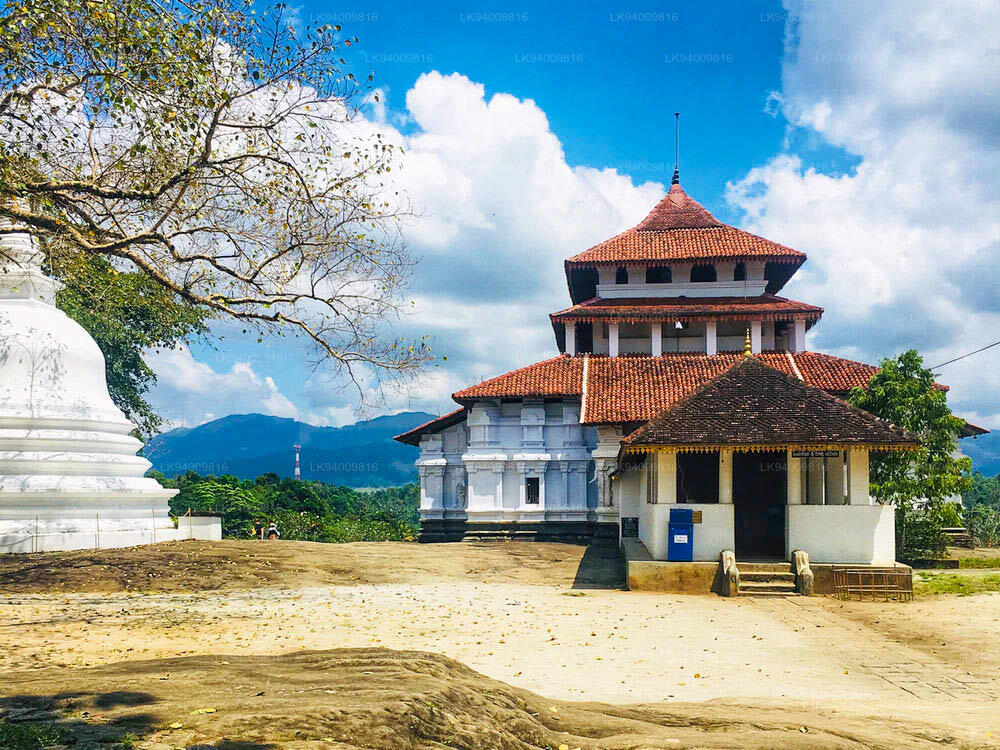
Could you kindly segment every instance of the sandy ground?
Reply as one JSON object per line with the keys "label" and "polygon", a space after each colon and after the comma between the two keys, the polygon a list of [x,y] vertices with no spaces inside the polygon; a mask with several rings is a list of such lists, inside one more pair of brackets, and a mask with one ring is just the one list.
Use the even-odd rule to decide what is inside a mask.
{"label": "sandy ground", "polygon": [[[0,598],[0,666],[14,678],[0,688],[0,695],[11,696],[42,675],[55,689],[63,674],[68,685],[100,666],[104,675],[117,664],[203,654],[250,671],[278,654],[293,657],[306,651],[373,647],[441,653],[493,679],[553,700],[676,705],[717,700],[761,709],[806,705],[850,714],[931,722],[963,747],[990,746],[1000,734],[1000,595],[933,598],[906,603],[861,603],[822,598],[741,598],[633,593],[614,588],[620,576],[612,558],[573,545],[289,545],[249,543],[166,545],[156,552],[166,573],[150,571],[150,553],[76,553],[68,559],[50,556],[0,560],[5,581]],[[286,681],[262,668],[259,689],[274,692]],[[192,575],[202,582],[204,591],[190,591]],[[201,558],[202,576],[189,560]]]}

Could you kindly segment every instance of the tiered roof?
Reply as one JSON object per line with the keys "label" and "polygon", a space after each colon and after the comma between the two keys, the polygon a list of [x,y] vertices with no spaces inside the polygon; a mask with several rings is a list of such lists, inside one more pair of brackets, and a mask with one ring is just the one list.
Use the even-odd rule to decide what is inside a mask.
{"label": "tiered roof", "polygon": [[550,315],[551,321],[600,322],[608,321],[629,322],[639,322],[653,320],[682,321],[731,320],[737,321],[756,320],[776,321],[804,318],[810,321],[818,320],[823,312],[822,308],[770,294],[754,297],[722,297],[702,298],[680,297],[652,298],[594,298]]}
{"label": "tiered roof", "polygon": [[751,446],[763,448],[798,446],[862,446],[886,450],[903,450],[916,448],[920,442],[918,436],[773,368],[753,357],[745,356],[722,373],[692,391],[625,438],[625,450],[674,449],[713,449],[738,446]]}
{"label": "tiered roof", "polygon": [[[746,358],[743,353],[727,352],[721,354],[673,353],[660,356],[632,355],[613,357],[603,355],[571,356],[562,355],[492,378],[452,395],[463,407],[400,435],[395,439],[416,446],[425,432],[435,433],[463,420],[469,407],[478,400],[537,398],[581,398],[581,423],[590,425],[609,424],[638,425],[649,421]],[[817,352],[764,352],[752,358],[797,381],[835,396],[844,396],[855,387],[866,387],[878,367]],[[962,436],[984,434],[989,431],[967,422]],[[935,384],[943,391],[947,386]]]}
{"label": "tiered roof", "polygon": [[686,194],[679,184],[673,184],[668,193],[639,225],[567,259],[567,266],[587,266],[641,262],[650,265],[664,265],[671,262],[697,262],[711,259],[740,261],[757,260],[791,264],[797,267],[807,259],[805,254],[753,234],[719,222],[702,206]]}
{"label": "tiered roof", "polygon": [[[504,399],[578,397],[582,399],[581,422],[588,424],[614,424],[647,421],[668,406],[737,363],[743,355],[735,351],[716,355],[693,353],[673,353],[660,356],[630,355],[615,357],[596,355],[570,357],[563,355],[493,378],[452,394],[456,402],[467,405],[483,399]],[[795,377],[801,376],[805,383],[838,394],[845,394],[855,386],[865,387],[877,368],[870,365],[812,352],[764,352],[756,357],[770,366]]]}
{"label": "tiered roof", "polygon": [[[721,435],[751,439],[754,429],[769,430],[775,439],[783,423],[809,431],[843,435],[845,440],[860,438],[846,427],[862,428],[858,415],[847,416],[843,410],[854,408],[836,399],[856,387],[866,387],[878,367],[815,352],[766,351],[748,358],[739,352],[609,356],[603,355],[559,356],[506,373],[452,394],[463,407],[395,438],[416,446],[422,434],[438,432],[464,419],[469,406],[479,400],[580,398],[582,424],[640,425],[664,414],[662,423],[674,430],[677,414],[695,422],[704,417],[706,425],[694,425],[682,435],[687,441]],[[558,342],[563,340],[566,321],[585,322],[804,320],[809,326],[821,317],[822,308],[774,295],[806,259],[806,254],[722,223],[675,184],[640,224],[565,261],[571,296],[575,301],[592,295],[598,278],[595,266],[634,264],[650,266],[717,261],[764,261],[768,292],[757,297],[588,299],[550,316]],[[746,416],[726,423],[725,409],[742,409]],[[891,443],[886,426],[864,424]],[[795,415],[815,408],[817,421],[810,423]],[[670,408],[690,398],[692,404],[675,413]],[[979,434],[986,431],[967,424],[965,434]],[[714,413],[705,399],[718,398]],[[792,405],[782,406],[783,398],[793,398]],[[764,388],[758,401],[757,388]]]}

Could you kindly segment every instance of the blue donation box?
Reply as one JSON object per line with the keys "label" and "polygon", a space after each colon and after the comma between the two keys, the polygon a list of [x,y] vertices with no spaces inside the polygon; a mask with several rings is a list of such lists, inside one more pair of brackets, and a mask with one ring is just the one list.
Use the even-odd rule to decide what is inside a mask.
{"label": "blue donation box", "polygon": [[668,561],[693,561],[693,518],[691,509],[681,508],[670,508],[668,528],[669,533],[668,542]]}

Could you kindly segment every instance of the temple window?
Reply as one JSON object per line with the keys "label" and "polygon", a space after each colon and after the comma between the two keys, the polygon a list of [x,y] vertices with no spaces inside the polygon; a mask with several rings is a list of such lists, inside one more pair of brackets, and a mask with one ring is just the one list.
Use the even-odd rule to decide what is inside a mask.
{"label": "temple window", "polygon": [[715,266],[711,264],[695,265],[692,269],[690,278],[691,282],[716,282],[717,276]]}
{"label": "temple window", "polygon": [[616,271],[615,280],[615,285],[626,284],[629,282],[627,269],[624,267],[618,267]]}
{"label": "temple window", "polygon": [[647,267],[646,272],[646,283],[671,283],[671,272],[669,267]]}
{"label": "temple window", "polygon": [[540,479],[537,477],[529,477],[525,479],[525,504],[540,504]]}
{"label": "temple window", "polygon": [[677,453],[677,503],[717,503],[719,498],[719,451]]}
{"label": "temple window", "polygon": [[734,275],[733,277],[734,281],[743,281],[747,279],[746,264],[741,262],[736,265],[734,271]]}

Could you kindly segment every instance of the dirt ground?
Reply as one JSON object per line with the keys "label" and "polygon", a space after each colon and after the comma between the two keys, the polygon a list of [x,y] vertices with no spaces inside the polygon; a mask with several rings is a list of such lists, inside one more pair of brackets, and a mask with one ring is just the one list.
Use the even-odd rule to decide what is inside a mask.
{"label": "dirt ground", "polygon": [[72,729],[78,741],[135,732],[139,747],[299,748],[304,747],[828,747],[1000,747],[1000,595],[942,596],[906,603],[842,602],[821,597],[779,599],[646,594],[620,591],[621,565],[608,550],[570,545],[527,543],[456,545],[188,542],[141,549],[0,558],[0,663],[4,672],[0,702],[14,720],[53,720]]}
{"label": "dirt ground", "polygon": [[436,545],[405,543],[320,544],[309,542],[263,542],[226,540],[218,542],[185,541],[122,549],[24,555],[0,554],[0,593],[109,592],[174,592],[255,590],[264,587],[307,587],[346,584],[418,583],[433,580],[480,580],[552,585],[621,585],[623,570],[613,550],[601,550],[600,555],[583,545],[495,543]]}
{"label": "dirt ground", "polygon": [[969,548],[953,546],[948,546],[946,557],[952,559],[988,559],[995,560],[1000,559],[1000,548],[982,547]]}
{"label": "dirt ground", "polygon": [[971,747],[985,746],[967,729],[943,729],[938,723],[887,713],[848,714],[839,709],[791,703],[778,706],[717,702],[618,706],[551,700],[482,676],[459,663],[436,654],[378,649],[342,649],[246,659],[207,656],[125,663],[65,675],[46,670],[20,677],[19,689],[36,697],[1,701],[0,705],[13,706],[20,719],[55,720],[73,732],[79,748],[131,736],[142,738],[136,744],[150,748],[224,748],[228,750],[263,750],[267,748],[546,748],[771,748],[796,749]]}

